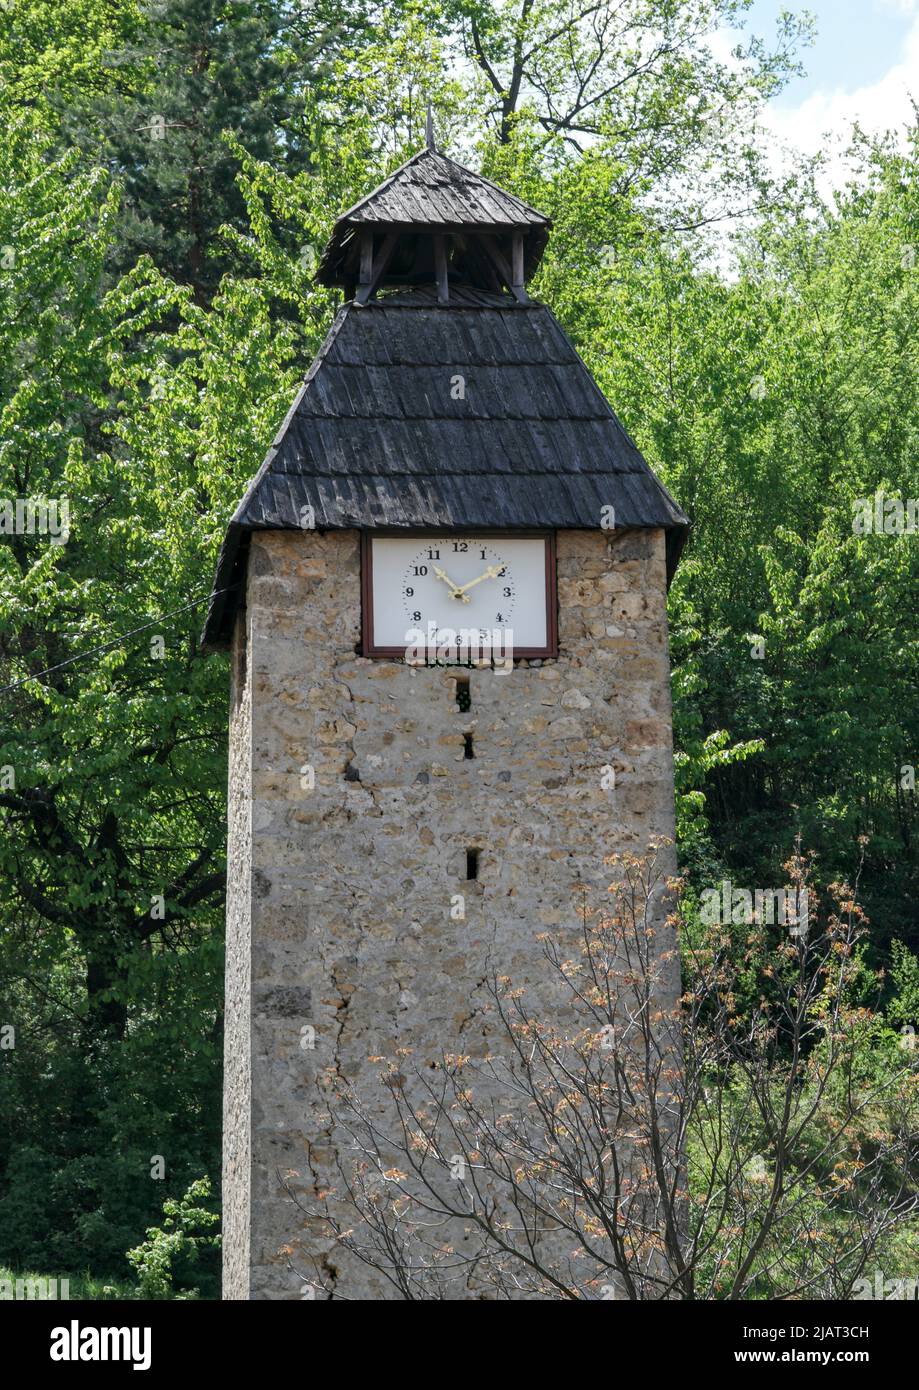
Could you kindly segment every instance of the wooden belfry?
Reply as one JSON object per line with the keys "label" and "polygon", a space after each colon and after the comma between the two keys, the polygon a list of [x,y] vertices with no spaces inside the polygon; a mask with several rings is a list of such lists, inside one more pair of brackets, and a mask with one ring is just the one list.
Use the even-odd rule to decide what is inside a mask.
{"label": "wooden belfry", "polygon": [[479,288],[499,294],[506,288],[519,304],[529,303],[524,281],[534,273],[546,243],[550,221],[525,203],[438,153],[429,134],[429,145],[357,205],[340,216],[317,273],[322,283],[343,287],[347,298],[364,305],[381,287],[397,285],[407,287],[436,284],[438,303],[449,304],[452,288]]}
{"label": "wooden belfry", "polygon": [[[387,1283],[343,1253],[321,1224],[303,1214],[335,1185],[349,1145],[329,1111],[330,1087],[346,1080],[372,1107],[381,1105],[375,1058],[405,1050],[426,1069],[455,1048],[475,1054],[485,1047],[481,985],[493,965],[542,998],[546,965],[538,936],[569,921],[572,890],[606,892],[605,855],[673,836],[673,779],[665,593],[687,533],[687,518],[652,473],[550,311],[526,292],[550,235],[547,217],[435,150],[427,146],[338,219],[316,275],[344,289],[346,298],[277,437],[228,524],[203,640],[232,651],[227,932],[224,1200],[224,1295],[229,1298],[299,1298],[307,1276],[329,1297],[388,1298]],[[412,665],[401,655],[407,629],[462,621],[515,631],[506,670]]]}

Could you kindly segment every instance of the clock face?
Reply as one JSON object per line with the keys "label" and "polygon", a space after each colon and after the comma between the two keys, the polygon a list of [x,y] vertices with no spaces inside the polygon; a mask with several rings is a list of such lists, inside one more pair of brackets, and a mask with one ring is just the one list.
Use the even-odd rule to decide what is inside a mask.
{"label": "clock face", "polygon": [[419,633],[427,644],[508,649],[523,655],[551,655],[547,580],[551,551],[547,536],[481,536],[465,534],[444,536],[369,537],[371,581],[369,597],[372,607],[370,653],[394,653],[419,644]]}

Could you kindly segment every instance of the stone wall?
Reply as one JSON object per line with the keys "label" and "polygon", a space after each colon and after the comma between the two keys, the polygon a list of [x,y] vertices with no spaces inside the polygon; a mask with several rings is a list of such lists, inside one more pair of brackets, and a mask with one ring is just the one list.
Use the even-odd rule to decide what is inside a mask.
{"label": "stone wall", "polygon": [[238,615],[231,653],[231,699],[230,703],[225,994],[223,1132],[223,1297],[242,1300],[249,1298],[249,1210],[251,1154],[250,1100],[251,1066],[250,1006],[251,896],[251,689],[247,668],[248,646],[246,608]]}
{"label": "stone wall", "polygon": [[[337,1137],[328,1121],[325,1084],[331,1072],[374,1095],[381,1089],[369,1057],[411,1047],[417,1066],[435,1063],[442,1052],[482,1050],[485,957],[518,983],[539,987],[544,965],[537,935],[574,921],[573,888],[580,882],[601,898],[611,878],[602,857],[673,835],[672,747],[663,532],[558,533],[559,659],[470,674],[471,710],[458,709],[454,671],[367,660],[355,655],[360,633],[360,562],[358,534],[265,531],[252,536],[247,597],[248,679],[234,694],[230,786],[230,892],[228,904],[225,1297],[297,1298],[317,1260],[323,1282],[353,1298],[394,1297],[383,1282],[332,1248],[281,1187],[279,1173],[304,1203],[333,1181]],[[250,1081],[245,1060],[251,968],[251,1222],[247,1224]],[[466,881],[466,853],[479,849],[478,879]],[[451,900],[465,894],[465,921],[450,918]],[[602,786],[602,768],[615,768],[615,790]],[[474,757],[465,757],[464,735],[472,733]]]}

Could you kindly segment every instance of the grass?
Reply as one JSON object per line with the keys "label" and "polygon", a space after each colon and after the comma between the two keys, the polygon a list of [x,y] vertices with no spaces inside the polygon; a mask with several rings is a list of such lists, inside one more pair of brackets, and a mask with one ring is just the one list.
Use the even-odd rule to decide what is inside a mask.
{"label": "grass", "polygon": [[18,1271],[0,1265],[0,1299],[16,1298],[16,1283],[23,1280],[23,1292],[18,1296],[26,1298],[44,1297],[48,1280],[57,1280],[57,1297],[61,1298],[61,1283],[65,1280],[69,1281],[68,1296],[70,1300],[114,1301],[135,1299],[137,1295],[135,1285],[122,1280],[94,1276],[88,1273],[76,1274],[39,1274],[33,1271]]}

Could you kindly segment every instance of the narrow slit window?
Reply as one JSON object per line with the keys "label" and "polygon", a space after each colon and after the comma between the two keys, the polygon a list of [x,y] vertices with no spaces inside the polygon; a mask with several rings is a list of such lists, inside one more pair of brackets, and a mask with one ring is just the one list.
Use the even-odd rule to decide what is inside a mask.
{"label": "narrow slit window", "polygon": [[471,759],[475,757],[473,742],[473,734],[468,732],[464,734],[464,755],[465,759]]}
{"label": "narrow slit window", "polygon": [[466,874],[467,880],[476,880],[478,877],[479,857],[480,852],[478,848],[468,848],[466,852]]}
{"label": "narrow slit window", "polygon": [[471,693],[470,680],[468,675],[458,675],[456,679],[456,702],[458,707],[461,712],[468,712],[471,707]]}

